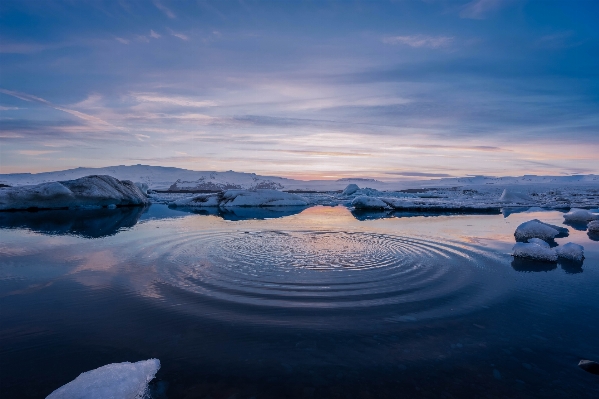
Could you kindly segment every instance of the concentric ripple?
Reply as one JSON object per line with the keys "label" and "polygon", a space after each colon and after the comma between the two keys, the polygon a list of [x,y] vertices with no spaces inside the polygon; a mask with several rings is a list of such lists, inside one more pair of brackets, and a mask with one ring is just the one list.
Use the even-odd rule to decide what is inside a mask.
{"label": "concentric ripple", "polygon": [[178,290],[213,301],[255,307],[320,310],[393,307],[398,318],[406,314],[436,314],[459,311],[483,303],[491,287],[481,281],[492,260],[490,256],[474,246],[469,247],[462,243],[446,242],[419,237],[408,237],[370,232],[313,231],[197,231],[183,233],[158,242],[148,243],[144,257],[156,266],[161,281]]}

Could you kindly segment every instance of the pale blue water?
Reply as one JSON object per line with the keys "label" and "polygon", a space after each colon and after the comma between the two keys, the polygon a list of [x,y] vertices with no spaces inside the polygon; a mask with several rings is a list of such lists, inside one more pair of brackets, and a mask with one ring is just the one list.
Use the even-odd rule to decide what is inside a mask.
{"label": "pale blue water", "polygon": [[200,215],[155,205],[147,209],[66,212],[0,213],[0,391],[3,397],[44,397],[82,372],[110,363],[159,357],[163,365],[153,385],[155,398],[240,398],[551,397],[599,397],[599,378],[576,367],[581,358],[599,360],[599,239],[570,226],[570,237],[557,239],[558,245],[573,241],[586,247],[583,265],[514,261],[509,252],[514,243],[513,231],[519,223],[536,218],[561,226],[563,219],[559,212],[439,216],[355,214],[343,207],[329,207],[227,212],[207,211]]}

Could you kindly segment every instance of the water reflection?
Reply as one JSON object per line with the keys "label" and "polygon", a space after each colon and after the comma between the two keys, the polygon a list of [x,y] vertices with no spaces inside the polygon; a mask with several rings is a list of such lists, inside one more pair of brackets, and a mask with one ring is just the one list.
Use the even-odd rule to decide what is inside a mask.
{"label": "water reflection", "polygon": [[512,268],[516,271],[521,272],[548,272],[557,269],[558,264],[564,272],[568,274],[577,274],[583,272],[582,265],[583,267],[583,261],[576,261],[561,259],[557,262],[544,261],[515,257],[514,257],[511,263]]}
{"label": "water reflection", "polygon": [[50,235],[73,235],[88,238],[99,238],[114,235],[125,229],[130,228],[137,224],[145,208],[141,207],[126,207],[128,208],[107,209],[55,210],[7,212],[0,212],[0,229],[25,229],[39,233]]}
{"label": "water reflection", "polygon": [[588,232],[587,234],[589,239],[593,241],[599,241],[599,233],[595,232]]}
{"label": "water reflection", "polygon": [[473,210],[438,211],[433,210],[415,211],[380,210],[370,210],[354,209],[350,212],[356,219],[361,221],[394,218],[425,217],[447,216],[460,215],[493,215],[502,213],[498,210],[489,209]]}
{"label": "water reflection", "polygon": [[225,208],[212,207],[200,208],[193,208],[177,207],[176,210],[178,211],[202,215],[209,216],[216,216],[229,221],[256,220],[260,220],[280,218],[294,215],[300,213],[308,207],[299,206],[282,206],[280,207],[247,207]]}

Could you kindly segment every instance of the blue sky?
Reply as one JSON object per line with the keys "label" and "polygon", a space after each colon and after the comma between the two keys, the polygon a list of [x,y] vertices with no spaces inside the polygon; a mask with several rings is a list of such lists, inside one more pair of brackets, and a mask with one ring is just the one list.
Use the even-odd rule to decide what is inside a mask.
{"label": "blue sky", "polygon": [[599,173],[599,1],[555,1],[486,0],[464,1],[125,1],[5,1],[0,2],[0,164],[2,173],[50,171],[80,166],[102,166],[140,163],[203,170],[233,170],[301,178],[375,177],[383,180],[480,174],[495,175]]}

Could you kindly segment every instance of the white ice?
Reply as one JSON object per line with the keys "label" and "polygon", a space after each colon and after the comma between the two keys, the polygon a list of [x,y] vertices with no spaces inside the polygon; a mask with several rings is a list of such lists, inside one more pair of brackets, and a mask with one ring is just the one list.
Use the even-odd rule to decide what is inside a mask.
{"label": "white ice", "polygon": [[499,199],[499,202],[508,203],[514,203],[518,204],[531,202],[531,198],[527,195],[520,192],[515,191],[512,189],[505,188],[502,194]]}
{"label": "white ice", "polygon": [[591,221],[587,226],[588,231],[594,233],[599,233],[599,220],[594,220],[596,221]]}
{"label": "white ice", "polygon": [[349,196],[353,194],[357,191],[359,190],[359,189],[358,185],[354,184],[349,184],[343,191],[341,194],[343,196]]}
{"label": "white ice", "polygon": [[[558,257],[556,251],[550,248],[549,245],[541,240],[537,241],[536,240],[531,242],[525,243],[516,243],[512,250],[512,255],[516,257],[520,257],[527,258],[535,260],[544,261],[557,261]],[[540,245],[539,241],[544,242]]]}
{"label": "white ice", "polygon": [[0,189],[0,210],[39,208],[51,209],[62,208],[81,208],[100,207],[112,205],[118,206],[143,205],[149,202],[147,197],[136,185],[129,181],[120,181],[110,176],[87,176],[80,179],[56,182],[44,183],[32,186],[21,186],[4,188]]}
{"label": "white ice", "polygon": [[565,233],[569,231],[564,228],[544,223],[536,219],[523,223],[519,225],[514,233],[516,240],[527,240],[531,238],[537,238],[543,240],[550,240],[554,238],[562,232]]}
{"label": "white ice", "polygon": [[240,207],[261,207],[284,206],[307,206],[308,203],[306,199],[298,195],[275,190],[262,189],[256,190],[229,190],[222,193],[196,196],[175,201],[170,203],[171,206],[192,207],[221,207],[225,208]]}
{"label": "white ice", "polygon": [[208,195],[201,195],[180,199],[169,203],[170,206],[181,207],[218,207],[220,202],[220,196],[217,194],[212,194]]}
{"label": "white ice", "polygon": [[351,204],[353,206],[357,209],[387,209],[390,207],[385,202],[380,199],[375,197],[363,196],[359,196],[354,199]]}
{"label": "white ice", "polygon": [[579,209],[573,208],[567,213],[563,215],[566,222],[581,223],[588,222],[594,220],[599,220],[599,215],[590,212],[590,211],[583,209]]}
{"label": "white ice", "polygon": [[126,362],[109,364],[81,374],[74,380],[59,388],[50,394],[46,399],[140,399],[144,397],[148,388],[148,384],[154,377],[160,366],[160,362],[157,358],[134,363]]}
{"label": "white ice", "polygon": [[556,247],[556,252],[559,258],[561,258],[573,261],[581,262],[584,258],[584,250],[583,246],[570,242],[566,244],[557,248]]}

